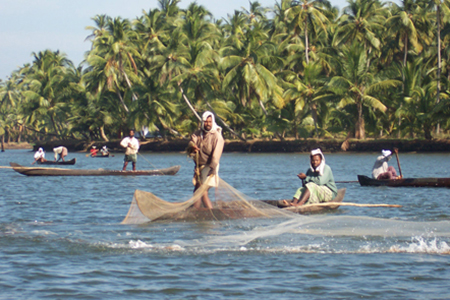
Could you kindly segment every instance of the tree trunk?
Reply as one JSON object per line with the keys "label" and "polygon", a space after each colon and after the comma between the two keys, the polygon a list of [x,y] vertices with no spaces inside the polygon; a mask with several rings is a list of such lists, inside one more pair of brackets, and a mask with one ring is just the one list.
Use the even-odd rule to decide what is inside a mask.
{"label": "tree trunk", "polygon": [[311,107],[312,115],[314,123],[315,129],[315,135],[317,138],[318,134],[317,117],[317,106],[316,104],[312,104]]}
{"label": "tree trunk", "polygon": [[106,142],[110,141],[109,140],[106,135],[104,131],[104,126],[102,126],[99,128],[102,139]]}
{"label": "tree trunk", "polygon": [[129,112],[129,110],[125,103],[124,102],[124,101],[121,95],[119,90],[116,91],[116,92],[124,108],[127,113]]}
{"label": "tree trunk", "polygon": [[[441,66],[441,49],[440,22],[440,5],[441,4],[439,4],[436,11],[437,17],[437,44],[438,60],[437,81],[437,98],[436,103],[438,104],[440,101],[440,88]],[[440,132],[440,124],[438,123],[436,127],[436,134],[438,135]]]}
{"label": "tree trunk", "polygon": [[183,97],[183,98],[187,104],[188,106],[200,122],[202,121],[201,118],[195,110],[194,108],[186,96],[185,97],[184,91],[181,86],[181,82],[179,82],[178,85]]}
{"label": "tree trunk", "polygon": [[355,130],[355,135],[357,139],[365,139],[364,116],[363,118],[363,106],[361,102],[358,102],[357,105],[358,118]]}
{"label": "tree trunk", "polygon": [[305,51],[306,63],[309,63],[309,45],[308,36],[308,32],[307,28],[308,28],[307,20],[305,20]]}
{"label": "tree trunk", "polygon": [[1,152],[5,152],[4,147],[4,134],[2,135],[1,144]]}

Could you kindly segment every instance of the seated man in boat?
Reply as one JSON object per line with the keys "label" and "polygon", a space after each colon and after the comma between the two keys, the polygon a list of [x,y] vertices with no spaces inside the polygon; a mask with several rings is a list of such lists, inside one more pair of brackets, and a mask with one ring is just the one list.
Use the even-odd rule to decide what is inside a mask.
{"label": "seated man in boat", "polygon": [[55,161],[59,161],[61,159],[64,163],[64,157],[66,157],[68,153],[68,149],[67,148],[63,146],[58,146],[60,147],[53,148],[54,155],[54,159]]}
{"label": "seated man in boat", "polygon": [[302,181],[303,187],[299,188],[293,197],[292,201],[290,203],[286,200],[283,201],[286,206],[299,206],[305,204],[328,202],[335,198],[337,195],[337,189],[331,168],[325,163],[325,158],[320,148],[318,148],[311,151],[310,158],[310,167],[305,174],[301,173],[297,175]]}
{"label": "seated man in boat", "polygon": [[35,152],[34,157],[34,162],[31,164],[34,164],[36,162],[43,162],[48,161],[45,158],[45,153],[43,149],[43,148],[39,147],[41,148],[37,149],[39,150]]}
{"label": "seated man in boat", "polygon": [[[219,168],[219,163],[223,150],[224,144],[224,140],[222,136],[222,128],[216,124],[214,114],[208,111],[206,111],[202,116],[201,129],[194,132],[188,145],[187,151],[189,154],[194,156],[195,166],[193,183],[195,187],[194,192],[204,183],[211,187],[217,187],[219,183],[219,178],[218,174]],[[194,207],[198,209],[203,205],[208,209],[212,209],[212,204],[208,196],[208,192],[201,196],[201,200],[194,203]]]}
{"label": "seated man in boat", "polygon": [[109,151],[106,145],[105,145],[101,148],[100,152],[102,156],[109,156]]}
{"label": "seated man in boat", "polygon": [[130,161],[132,162],[132,167],[133,171],[136,171],[137,155],[140,146],[139,142],[134,136],[134,130],[130,130],[130,134],[129,137],[125,137],[120,143],[122,147],[126,148],[124,160],[123,171],[125,171],[127,166]]}
{"label": "seated man in boat", "polygon": [[[372,176],[374,179],[381,180],[387,180],[400,179],[401,177],[402,176],[397,176],[397,173],[394,167],[390,166],[388,166],[388,162],[391,158],[393,153],[389,150],[382,150],[382,155],[378,157],[375,163],[374,164],[372,171]],[[398,149],[394,147],[394,153],[398,153]]]}
{"label": "seated man in boat", "polygon": [[99,151],[96,147],[95,145],[93,146],[92,147],[90,151],[90,156],[93,157],[97,156],[97,155]]}

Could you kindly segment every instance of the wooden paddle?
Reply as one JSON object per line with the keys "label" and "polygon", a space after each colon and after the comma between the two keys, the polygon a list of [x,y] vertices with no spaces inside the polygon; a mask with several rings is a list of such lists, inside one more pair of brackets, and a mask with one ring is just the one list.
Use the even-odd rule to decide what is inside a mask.
{"label": "wooden paddle", "polygon": [[398,149],[396,148],[394,148],[394,151],[396,155],[398,166],[400,175],[403,179],[400,163],[398,153]]}

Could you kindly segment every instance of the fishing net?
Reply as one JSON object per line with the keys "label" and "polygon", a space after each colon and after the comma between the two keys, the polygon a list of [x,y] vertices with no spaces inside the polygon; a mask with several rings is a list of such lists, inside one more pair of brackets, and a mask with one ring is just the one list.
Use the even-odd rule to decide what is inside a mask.
{"label": "fishing net", "polygon": [[[151,193],[139,190],[135,191],[130,208],[122,224],[140,224],[155,221],[205,221],[253,218],[264,218],[291,217],[295,214],[287,209],[279,209],[277,200],[267,201],[255,200],[235,189],[220,178],[218,187],[212,188],[205,183],[195,192],[191,198],[186,201],[177,203],[165,201]],[[201,201],[201,197],[207,191],[213,207],[212,209],[192,207],[196,201]]]}

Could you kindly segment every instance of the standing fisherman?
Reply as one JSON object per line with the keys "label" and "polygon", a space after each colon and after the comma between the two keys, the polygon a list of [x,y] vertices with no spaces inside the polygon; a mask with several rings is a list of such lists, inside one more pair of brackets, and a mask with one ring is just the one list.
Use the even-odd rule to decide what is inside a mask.
{"label": "standing fisherman", "polygon": [[[203,113],[202,118],[201,129],[194,132],[188,145],[187,152],[195,155],[195,171],[193,181],[195,187],[194,192],[204,183],[211,187],[217,187],[219,183],[219,178],[218,174],[219,168],[219,163],[223,150],[224,144],[224,140],[222,136],[222,128],[216,124],[214,114],[208,111]],[[208,190],[201,196],[201,201],[197,201],[194,205],[195,208],[200,208],[202,204],[207,208],[212,209],[212,204],[208,196]]]}
{"label": "standing fisherman", "polygon": [[131,130],[130,131],[129,137],[125,137],[120,143],[122,147],[126,148],[124,160],[123,171],[125,171],[127,166],[131,160],[132,164],[133,171],[136,171],[137,155],[140,146],[139,142],[134,136],[134,132],[135,131]]}

